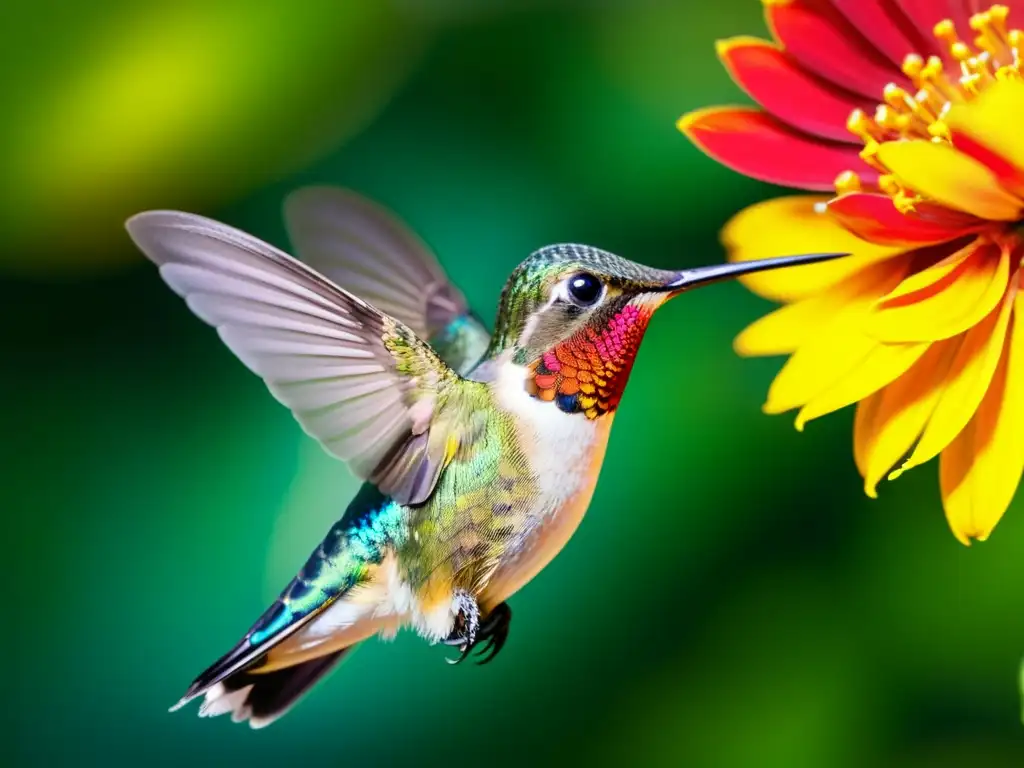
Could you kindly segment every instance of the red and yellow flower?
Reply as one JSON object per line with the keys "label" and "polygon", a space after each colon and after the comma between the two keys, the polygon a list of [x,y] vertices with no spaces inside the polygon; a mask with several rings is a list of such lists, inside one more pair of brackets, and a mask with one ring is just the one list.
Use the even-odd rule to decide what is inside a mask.
{"label": "red and yellow flower", "polygon": [[718,43],[718,52],[729,72],[761,108],[719,107],[684,115],[678,127],[707,154],[736,171],[768,182],[826,194],[782,197],[747,208],[727,224],[722,236],[732,259],[742,260],[796,252],[845,251],[855,255],[835,262],[757,274],[744,279],[750,290],[785,305],[749,326],[736,340],[736,350],[743,355],[790,355],[770,388],[764,410],[773,414],[798,408],[797,425],[855,403],[854,456],[868,495],[875,496],[878,483],[938,456],[942,497],[948,522],[959,541],[985,540],[1012,500],[1024,469],[1024,293],[1021,289],[1024,238],[1024,33],[1009,24],[1014,16],[1024,25],[1024,0],[981,10],[973,0],[763,0],[774,43],[743,36]]}

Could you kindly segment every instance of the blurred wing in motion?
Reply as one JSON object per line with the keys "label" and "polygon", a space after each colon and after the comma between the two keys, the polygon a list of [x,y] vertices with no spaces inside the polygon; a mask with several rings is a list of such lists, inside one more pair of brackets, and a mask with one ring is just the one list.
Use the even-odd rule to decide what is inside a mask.
{"label": "blurred wing in motion", "polygon": [[377,310],[274,247],[240,231],[196,215],[167,211],[142,212],[127,222],[127,230],[142,252],[159,266],[161,275],[200,319],[217,328],[220,337],[248,368],[263,378],[273,395],[291,410],[306,432],[318,440],[330,454],[348,462],[353,471],[402,504],[417,504],[428,498],[444,465],[471,382],[464,381],[406,326]]}
{"label": "blurred wing in motion", "polygon": [[296,256],[335,283],[405,324],[423,339],[427,339],[445,362],[460,374],[466,374],[482,357],[490,341],[490,334],[481,322],[472,314],[462,293],[448,278],[430,249],[407,227],[384,208],[348,190],[331,187],[307,187],[294,192],[285,200],[284,212],[286,225]]}

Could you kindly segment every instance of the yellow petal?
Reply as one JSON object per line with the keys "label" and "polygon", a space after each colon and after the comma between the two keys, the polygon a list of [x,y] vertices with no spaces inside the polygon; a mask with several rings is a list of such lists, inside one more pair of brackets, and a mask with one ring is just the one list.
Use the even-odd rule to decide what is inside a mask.
{"label": "yellow petal", "polygon": [[830,309],[829,304],[824,295],[812,298],[804,299],[784,306],[758,319],[741,332],[734,340],[734,350],[741,356],[767,356],[789,354],[796,350],[828,316]]}
{"label": "yellow petal", "polygon": [[971,421],[955,440],[942,452],[940,460],[940,483],[947,519],[953,532],[962,543],[969,546],[971,538],[985,541],[1011,502],[1024,472],[1024,365],[1024,298],[1017,296],[1014,325],[990,387]]}
{"label": "yellow petal", "polygon": [[866,472],[867,452],[872,433],[872,429],[883,394],[885,390],[881,390],[860,401],[857,406],[855,413],[853,434],[854,438],[854,459],[859,472],[863,477]]}
{"label": "yellow petal", "polygon": [[779,413],[802,406],[833,386],[865,360],[877,343],[863,331],[864,319],[877,297],[889,291],[901,280],[908,264],[905,259],[891,264],[877,264],[850,277],[846,282],[830,291],[825,297],[834,309],[790,357],[769,388],[768,397],[763,409],[767,413]]}
{"label": "yellow petal", "polygon": [[[982,245],[973,244],[907,280],[894,291],[879,301],[866,326],[868,333],[882,341],[893,342],[935,341],[958,335],[975,326],[990,314],[1005,295],[1009,276],[1010,254],[999,246],[990,243]],[[916,289],[907,288],[912,282]]]}
{"label": "yellow petal", "polygon": [[801,431],[808,421],[838,410],[869,396],[905,373],[929,348],[929,343],[901,344],[887,344],[876,342],[864,359],[834,384],[809,401],[800,411],[796,420],[796,428]]}
{"label": "yellow petal", "polygon": [[953,253],[930,267],[914,272],[906,277],[895,289],[880,300],[891,302],[897,299],[909,296],[934,287],[935,284],[947,280],[964,262],[977,246],[977,242],[973,242],[969,245]]}
{"label": "yellow petal", "polygon": [[1012,79],[997,83],[986,89],[973,100],[952,107],[944,120],[953,133],[960,133],[979,143],[995,155],[1001,158],[1019,172],[1002,179],[1003,184],[1017,180],[1024,171],[1024,145],[1021,141],[1019,126],[1021,116],[1024,112],[1024,80]]}
{"label": "yellow petal", "polygon": [[1011,221],[1021,218],[1022,201],[1001,187],[995,175],[981,163],[945,144],[921,140],[885,142],[878,147],[878,159],[907,187],[935,201],[988,220]]}
{"label": "yellow petal", "polygon": [[855,425],[855,451],[859,456],[857,463],[863,477],[865,493],[872,498],[877,497],[877,485],[886,474],[910,449],[921,434],[945,387],[946,377],[962,340],[958,338],[932,344],[924,355],[904,374],[872,397],[872,405]]}
{"label": "yellow petal", "polygon": [[829,216],[814,211],[815,204],[827,202],[828,196],[801,195],[774,199],[753,205],[733,217],[723,228],[721,238],[733,262],[793,254],[823,252],[851,252],[852,257],[818,264],[762,272],[741,278],[741,282],[752,292],[772,300],[788,302],[811,296],[842,281],[866,265],[899,253],[905,249],[869,244],[846,231]]}
{"label": "yellow petal", "polygon": [[1016,287],[1012,286],[1006,300],[981,323],[966,333],[947,377],[947,385],[914,451],[900,469],[890,474],[890,479],[894,479],[904,472],[933,458],[949,445],[963,429],[977,410],[990,384],[1004,345]]}

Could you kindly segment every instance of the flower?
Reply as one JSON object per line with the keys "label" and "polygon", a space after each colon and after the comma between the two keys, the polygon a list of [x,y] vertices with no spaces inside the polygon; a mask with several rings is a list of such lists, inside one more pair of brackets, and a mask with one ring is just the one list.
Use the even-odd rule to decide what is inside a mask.
{"label": "flower", "polygon": [[734,170],[771,183],[832,195],[798,195],[769,200],[742,211],[725,226],[722,238],[734,261],[804,251],[847,251],[854,255],[840,261],[751,275],[743,281],[754,292],[785,305],[744,329],[734,343],[739,354],[790,356],[770,387],[764,411],[775,414],[799,408],[796,426],[855,403],[854,456],[868,495],[874,498],[878,484],[937,456],[944,509],[952,531],[963,544],[986,539],[1013,499],[1024,468],[1024,291],[1019,291],[1024,250],[1024,83],[1021,73],[1024,33],[1007,25],[1012,11],[1024,22],[1024,0],[972,14],[972,0],[763,0],[774,43],[743,36],[718,42],[718,52],[730,74],[762,108],[718,107],[683,115],[677,126],[707,154]]}

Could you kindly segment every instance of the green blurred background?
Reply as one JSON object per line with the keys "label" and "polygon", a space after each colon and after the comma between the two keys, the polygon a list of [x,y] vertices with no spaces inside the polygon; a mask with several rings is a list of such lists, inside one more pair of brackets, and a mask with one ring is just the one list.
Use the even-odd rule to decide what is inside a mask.
{"label": "green blurred background", "polygon": [[324,455],[131,247],[121,222],[145,207],[174,207],[210,215],[286,247],[279,206],[285,193],[308,182],[347,185],[389,205],[426,237],[482,316],[491,317],[504,276],[531,250],[554,241],[583,241],[666,268],[721,261],[716,231],[734,210],[779,191],[744,179],[700,155],[673,126],[680,113],[705,104],[743,100],[714,59],[715,38],[764,30],[757,0],[718,0],[714,3],[424,0],[83,3],[11,0],[0,13],[0,313],[5,361],[0,379],[6,585],[2,764],[14,766],[419,765],[928,766],[1024,765],[1017,669],[1024,646],[1024,497],[1018,499],[989,542],[964,549],[943,521],[934,463],[884,487],[879,501],[865,499],[851,456],[851,412],[814,422],[802,436],[787,417],[765,417],[758,410],[779,360],[739,360],[730,350],[732,336],[770,307],[732,284],[681,299],[654,322],[634,372],[591,512],[566,551],[511,603],[516,615],[510,644],[494,665],[448,667],[445,652],[406,634],[392,644],[368,643],[286,718],[263,732],[167,710],[197,672],[234,643],[316,544],[356,487],[347,470]]}

